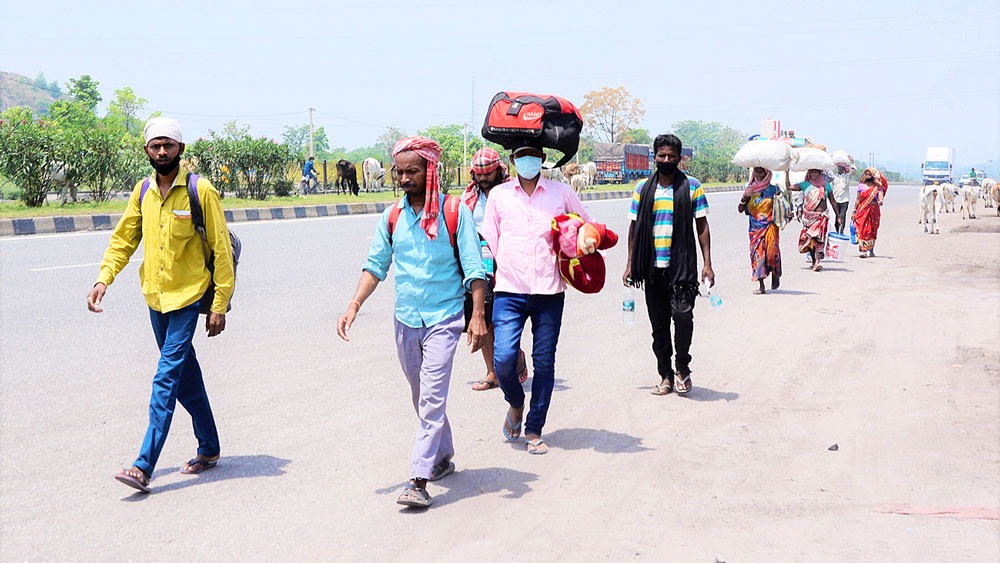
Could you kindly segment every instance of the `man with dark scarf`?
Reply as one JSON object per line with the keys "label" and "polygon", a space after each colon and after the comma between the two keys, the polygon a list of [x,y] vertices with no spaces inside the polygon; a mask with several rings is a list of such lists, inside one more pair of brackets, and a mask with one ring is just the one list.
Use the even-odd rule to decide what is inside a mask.
{"label": "man with dark scarf", "polygon": [[[707,219],[708,203],[702,186],[693,187],[686,175],[677,168],[681,158],[682,142],[675,134],[657,135],[653,145],[656,169],[645,182],[636,187],[629,213],[628,259],[623,276],[623,283],[643,289],[652,330],[653,348],[661,381],[651,390],[654,395],[665,395],[673,391],[683,396],[691,390],[690,349],[693,331],[693,310],[700,280],[715,286],[715,277],[711,262],[710,230]],[[704,264],[699,277],[695,245],[696,230]],[[675,337],[672,344],[670,326],[671,319],[675,326]],[[672,361],[676,347],[676,371]]]}

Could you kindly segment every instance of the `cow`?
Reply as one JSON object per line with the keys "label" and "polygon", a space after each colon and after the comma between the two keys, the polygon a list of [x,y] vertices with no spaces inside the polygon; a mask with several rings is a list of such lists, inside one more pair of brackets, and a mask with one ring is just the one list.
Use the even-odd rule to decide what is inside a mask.
{"label": "cow", "polygon": [[950,183],[945,183],[940,186],[943,199],[943,212],[955,212],[955,201],[960,192],[959,188]]}
{"label": "cow", "polygon": [[939,219],[941,210],[943,206],[943,199],[941,186],[933,185],[927,185],[922,187],[919,193],[920,215],[918,222],[924,224],[924,233],[939,234]]}
{"label": "cow", "polygon": [[362,163],[362,173],[365,192],[382,189],[382,181],[385,175],[385,171],[381,162],[374,158],[368,157]]}
{"label": "cow", "polygon": [[578,197],[589,184],[589,177],[585,172],[581,172],[571,177],[570,183],[574,190]]}
{"label": "cow", "polygon": [[995,206],[996,208],[997,216],[1000,217],[1000,182],[996,182],[992,187],[990,192],[993,199],[996,204]]}
{"label": "cow", "polygon": [[360,190],[357,179],[357,170],[355,164],[343,159],[336,162],[337,176],[337,187],[341,193],[352,193],[357,196]]}
{"label": "cow", "polygon": [[[993,188],[997,185],[997,181],[991,178],[986,178],[982,183],[983,195],[985,202],[983,207],[990,208],[1000,205],[1000,201],[993,195]],[[1000,214],[1000,210],[998,210],[998,214]]]}
{"label": "cow", "polygon": [[982,194],[982,187],[977,185],[967,184],[962,190],[962,215],[963,221],[967,216],[971,219],[976,219],[976,206]]}
{"label": "cow", "polygon": [[588,185],[593,185],[597,174],[597,170],[596,163],[592,161],[588,161],[584,166],[584,170],[588,177]]}
{"label": "cow", "polygon": [[57,161],[49,164],[48,173],[48,179],[50,183],[56,187],[56,191],[60,196],[61,205],[67,204],[71,198],[74,203],[78,202],[77,195],[78,184],[70,180],[69,168],[65,163]]}
{"label": "cow", "polygon": [[541,175],[547,179],[559,182],[566,183],[566,179],[562,172],[559,168],[554,168],[554,163],[546,162],[541,171]]}

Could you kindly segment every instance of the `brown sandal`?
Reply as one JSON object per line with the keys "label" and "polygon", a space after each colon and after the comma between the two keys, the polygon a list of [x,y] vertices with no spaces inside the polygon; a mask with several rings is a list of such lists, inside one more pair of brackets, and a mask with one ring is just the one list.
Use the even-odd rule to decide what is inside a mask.
{"label": "brown sandal", "polygon": [[134,466],[128,469],[122,469],[113,477],[118,481],[143,493],[149,493],[151,489],[149,487],[149,477],[142,470]]}

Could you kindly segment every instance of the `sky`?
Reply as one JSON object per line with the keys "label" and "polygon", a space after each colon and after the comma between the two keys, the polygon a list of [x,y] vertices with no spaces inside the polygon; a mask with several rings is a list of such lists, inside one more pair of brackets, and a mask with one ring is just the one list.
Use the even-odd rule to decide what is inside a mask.
{"label": "sky", "polygon": [[22,0],[0,0],[0,70],[58,81],[65,91],[67,80],[87,73],[96,80],[106,102],[118,88],[129,87],[148,101],[146,109],[181,119],[186,138],[200,137],[232,120],[251,126],[252,133],[279,139],[286,125],[308,125],[310,107],[315,109],[314,124],[325,128],[332,145],[350,149],[370,145],[391,125],[412,134],[429,125],[465,123],[478,132],[492,95],[503,90],[556,94],[580,105],[591,90],[622,86],[646,105],[641,125],[655,135],[683,120],[717,121],[750,134],[759,133],[762,118],[780,119],[783,127],[866,161],[873,157],[884,168],[917,174],[927,146],[954,146],[959,170],[974,165],[1000,175],[1000,0],[910,0],[608,1],[516,0],[492,3],[473,1],[235,2],[228,0],[189,2],[53,2],[43,6]]}

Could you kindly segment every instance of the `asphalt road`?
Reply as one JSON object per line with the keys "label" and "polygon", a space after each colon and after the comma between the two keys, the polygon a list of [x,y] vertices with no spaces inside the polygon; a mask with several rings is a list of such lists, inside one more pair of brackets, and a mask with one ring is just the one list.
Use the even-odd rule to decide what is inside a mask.
{"label": "asphalt road", "polygon": [[[935,294],[923,313],[914,309],[929,298],[920,283],[907,283],[893,297],[887,279],[922,275],[905,252],[919,244],[960,251],[959,240],[996,245],[997,234],[923,236],[916,224],[915,187],[898,187],[886,201],[884,227],[888,256],[865,274],[855,258],[812,274],[795,250],[796,223],[782,233],[785,269],[781,293],[753,297],[746,252],[746,219],[735,211],[738,193],[710,194],[714,266],[725,305],[715,312],[701,299],[695,314],[695,385],[691,400],[648,395],[655,373],[643,305],[635,328],[621,326],[619,278],[625,259],[622,245],[608,253],[609,287],[594,297],[570,292],[558,355],[556,392],[546,432],[550,455],[528,456],[499,435],[505,407],[498,391],[474,393],[467,386],[483,374],[481,355],[459,348],[448,407],[456,435],[458,473],[430,487],[436,505],[423,514],[399,509],[393,502],[406,478],[415,422],[392,342],[392,283],[384,283],[366,304],[346,344],[335,336],[335,321],[353,293],[377,215],[236,224],[244,244],[233,311],[220,338],[195,340],[219,427],[224,455],[219,467],[197,477],[177,473],[196,448],[186,413],[179,407],[149,495],[134,495],[111,476],[133,460],[145,430],[150,382],[157,355],[134,264],[110,287],[100,316],[88,312],[84,303],[109,237],[107,232],[0,239],[0,560],[378,560],[634,559],[691,561],[840,560],[942,560],[947,553],[994,561],[1000,552],[1000,527],[993,520],[895,520],[872,510],[878,499],[913,500],[928,475],[967,480],[937,502],[1000,508],[1000,394],[996,369],[1000,306],[996,266],[975,267],[947,278],[975,286],[983,308],[953,292]],[[948,403],[969,408],[938,411],[931,431],[920,416],[942,397],[876,393],[864,400],[868,361],[886,363],[884,378],[909,377],[922,362],[937,371],[953,359],[958,340],[969,350],[984,350],[976,381]],[[588,202],[593,216],[624,233],[627,200]],[[884,350],[852,326],[894,331],[891,340],[910,351]],[[922,440],[943,447],[926,471],[913,468]],[[928,330],[945,331],[946,349],[920,360]],[[861,299],[865,284],[889,292],[900,308]],[[977,430],[966,442],[935,434],[936,424]],[[775,361],[770,377],[745,365],[754,352]],[[918,426],[924,434],[905,439],[898,460],[886,450]],[[809,346],[834,348],[819,367]],[[845,399],[845,369],[860,396]],[[980,210],[980,225],[992,225],[991,210]],[[958,469],[947,460],[977,456]],[[825,449],[839,440],[839,458]],[[818,339],[802,342],[818,325]],[[877,409],[878,423],[864,424]],[[950,214],[951,230],[963,226]]]}

